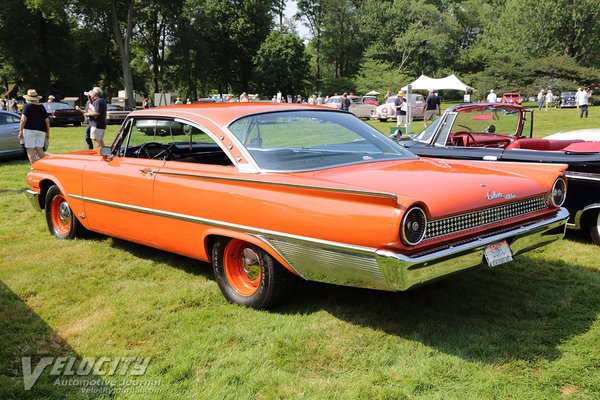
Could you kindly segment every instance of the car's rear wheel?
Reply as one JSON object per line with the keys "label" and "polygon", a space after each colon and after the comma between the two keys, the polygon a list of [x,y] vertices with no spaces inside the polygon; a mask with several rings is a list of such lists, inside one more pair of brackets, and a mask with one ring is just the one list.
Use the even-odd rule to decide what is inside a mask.
{"label": "car's rear wheel", "polygon": [[293,294],[297,283],[297,278],[266,252],[257,246],[241,240],[224,238],[216,241],[212,248],[212,263],[216,280],[225,298],[232,303],[257,309],[270,309],[282,304],[289,300]]}
{"label": "car's rear wheel", "polygon": [[589,221],[589,232],[593,242],[597,245],[600,246],[600,212],[596,212],[595,215],[593,215]]}
{"label": "car's rear wheel", "polygon": [[71,239],[84,233],[85,229],[81,224],[72,211],[66,199],[57,186],[53,184],[46,193],[45,202],[45,211],[47,224],[50,231],[53,235],[60,239]]}

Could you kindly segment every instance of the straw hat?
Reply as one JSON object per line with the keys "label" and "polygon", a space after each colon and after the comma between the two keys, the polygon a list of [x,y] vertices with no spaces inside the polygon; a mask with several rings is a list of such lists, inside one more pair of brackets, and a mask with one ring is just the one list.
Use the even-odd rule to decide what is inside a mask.
{"label": "straw hat", "polygon": [[404,91],[400,90],[399,92],[398,90],[398,96],[404,96],[405,95]]}
{"label": "straw hat", "polygon": [[23,98],[24,98],[28,101],[35,102],[37,102],[43,97],[38,95],[36,90],[34,89],[30,89],[27,91],[27,95],[24,95]]}

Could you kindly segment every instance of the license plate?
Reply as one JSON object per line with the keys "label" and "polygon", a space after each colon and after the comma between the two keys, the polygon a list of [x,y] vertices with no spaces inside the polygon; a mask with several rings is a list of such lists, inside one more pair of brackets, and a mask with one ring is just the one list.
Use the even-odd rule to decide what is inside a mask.
{"label": "license plate", "polygon": [[508,244],[506,241],[501,241],[503,242],[496,243],[489,246],[484,250],[484,255],[487,262],[488,266],[493,267],[497,266],[501,264],[509,262],[513,260],[512,253]]}

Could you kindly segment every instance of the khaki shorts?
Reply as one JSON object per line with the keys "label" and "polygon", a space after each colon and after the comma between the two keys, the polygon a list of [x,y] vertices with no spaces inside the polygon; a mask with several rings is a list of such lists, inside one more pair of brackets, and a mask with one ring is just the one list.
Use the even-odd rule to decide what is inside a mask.
{"label": "khaki shorts", "polygon": [[92,126],[90,130],[90,135],[91,139],[99,141],[103,140],[105,129],[99,129],[93,126]]}
{"label": "khaki shorts", "polygon": [[43,148],[46,136],[46,132],[37,130],[23,129],[24,144],[25,148]]}
{"label": "khaki shorts", "polygon": [[433,117],[437,114],[437,110],[426,110],[424,113],[424,121],[433,119]]}

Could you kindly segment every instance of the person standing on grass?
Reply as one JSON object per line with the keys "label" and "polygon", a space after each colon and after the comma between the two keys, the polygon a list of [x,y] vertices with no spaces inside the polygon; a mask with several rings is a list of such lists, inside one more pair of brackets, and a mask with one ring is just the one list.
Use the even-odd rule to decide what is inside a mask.
{"label": "person standing on grass", "polygon": [[554,97],[551,90],[548,90],[548,91],[545,97],[545,111],[548,111],[549,106],[551,106],[554,100]]}
{"label": "person standing on grass", "polygon": [[582,90],[580,95],[579,100],[576,99],[578,102],[580,111],[580,118],[583,118],[585,113],[585,118],[588,118],[588,114],[589,98],[590,98],[592,93],[591,89],[588,88],[587,90]]}
{"label": "person standing on grass", "polygon": [[490,92],[487,97],[487,102],[490,103],[496,103],[497,101],[497,96],[494,92],[494,89],[491,89]]}
{"label": "person standing on grass", "polygon": [[45,139],[49,139],[50,123],[48,114],[44,106],[39,104],[39,100],[43,97],[38,95],[35,89],[29,89],[26,95],[23,96],[27,103],[23,107],[18,136],[19,140],[23,140],[28,158],[31,164],[45,156],[44,149]]}
{"label": "person standing on grass", "polygon": [[543,107],[545,98],[545,94],[543,88],[538,94],[537,98],[538,102],[538,109],[540,112]]}
{"label": "person standing on grass", "polygon": [[406,100],[404,97],[405,93],[401,90],[397,93],[397,97],[395,100],[395,105],[397,120],[397,127],[406,127],[407,123],[406,119],[407,111],[407,107]]}
{"label": "person standing on grass", "polygon": [[[84,93],[86,95],[87,99],[86,105],[84,110],[82,109],[78,106],[76,106],[76,109],[81,112],[84,116],[88,113],[90,113],[94,112],[94,109],[92,104],[92,100],[90,95],[88,91]],[[88,119],[88,122],[85,133],[85,140],[89,149],[93,149],[93,143],[90,135],[91,127],[91,126]]]}
{"label": "person standing on grass", "polygon": [[95,87],[90,91],[88,93],[92,101],[93,111],[84,113],[84,116],[88,117],[90,127],[90,136],[96,148],[104,146],[104,142],[103,140],[106,127],[107,104],[103,97],[103,92],[99,87]]}
{"label": "person standing on grass", "polygon": [[423,108],[424,116],[423,115],[424,126],[428,127],[433,120],[435,115],[440,115],[440,102],[439,98],[435,93],[433,89],[430,89]]}

